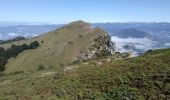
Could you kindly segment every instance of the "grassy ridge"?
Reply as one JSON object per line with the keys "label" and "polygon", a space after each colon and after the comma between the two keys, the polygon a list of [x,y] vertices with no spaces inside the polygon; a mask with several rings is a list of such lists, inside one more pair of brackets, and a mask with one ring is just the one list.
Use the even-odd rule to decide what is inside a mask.
{"label": "grassy ridge", "polygon": [[5,67],[6,68],[5,73],[9,73],[17,71],[26,71],[24,72],[32,71],[36,71],[39,65],[50,66],[52,66],[56,68],[62,65],[66,65],[73,62],[74,61],[78,60],[78,58],[81,54],[81,52],[88,52],[89,48],[94,44],[94,39],[98,38],[100,36],[107,36],[107,33],[102,30],[98,28],[92,28],[88,23],[81,21],[78,21],[71,23],[61,28],[45,34],[39,36],[34,38],[18,41],[1,45],[0,46],[0,47],[7,48],[11,47],[12,44],[18,45],[27,44],[31,43],[33,41],[37,41],[42,45],[38,48],[33,50],[27,50],[19,54],[16,58],[12,59],[9,60]]}
{"label": "grassy ridge", "polygon": [[[160,49],[162,50],[157,50],[149,52],[140,57],[132,58],[121,60],[112,60],[108,62],[102,61],[112,57],[110,57],[97,60],[98,63],[94,63],[94,61],[89,61],[88,63],[72,65],[68,67],[78,66],[78,68],[71,69],[63,72],[63,69],[51,69],[34,72],[8,75],[0,77],[1,82],[0,87],[0,97],[3,99],[35,99],[45,100],[47,99],[51,100],[60,99],[80,99],[78,100],[85,99],[94,99],[101,100],[106,99],[108,100],[115,99],[113,100],[130,99],[140,100],[149,99],[161,100],[170,99],[170,49]],[[50,72],[54,72],[54,74],[49,74]],[[6,84],[2,84],[2,82],[6,82]],[[46,74],[41,75],[45,72]]]}

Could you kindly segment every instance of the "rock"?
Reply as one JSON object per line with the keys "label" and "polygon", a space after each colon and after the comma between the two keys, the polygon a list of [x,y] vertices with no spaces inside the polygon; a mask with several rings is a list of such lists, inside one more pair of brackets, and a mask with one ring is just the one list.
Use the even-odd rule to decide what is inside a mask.
{"label": "rock", "polygon": [[106,36],[99,36],[98,38],[94,39],[94,44],[89,48],[88,52],[81,52],[81,55],[78,57],[80,61],[88,60],[99,57],[104,56],[111,55],[115,54],[115,49],[116,49],[115,45],[116,44],[111,41],[111,37],[108,35]]}

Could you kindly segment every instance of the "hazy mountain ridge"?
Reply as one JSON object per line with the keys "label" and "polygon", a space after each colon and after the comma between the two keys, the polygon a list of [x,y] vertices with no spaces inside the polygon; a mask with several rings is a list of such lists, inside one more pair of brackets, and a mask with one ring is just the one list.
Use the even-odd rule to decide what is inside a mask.
{"label": "hazy mountain ridge", "polygon": [[34,37],[44,33],[49,32],[58,28],[62,27],[64,25],[14,25],[16,26],[1,27],[0,28],[0,38],[1,40],[5,40],[20,36],[28,38]]}
{"label": "hazy mountain ridge", "polygon": [[148,34],[149,35],[150,34],[143,31],[132,28],[128,28],[130,29],[121,29],[114,34],[113,36],[117,36],[121,38],[146,38]]}

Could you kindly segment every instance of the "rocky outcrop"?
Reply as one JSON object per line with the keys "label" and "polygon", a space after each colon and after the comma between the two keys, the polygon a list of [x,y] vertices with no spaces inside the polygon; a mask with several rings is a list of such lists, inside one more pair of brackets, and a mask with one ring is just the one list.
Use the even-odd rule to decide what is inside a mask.
{"label": "rocky outcrop", "polygon": [[116,44],[111,41],[111,38],[108,34],[107,36],[99,36],[98,38],[94,39],[94,44],[90,47],[88,51],[84,52],[80,52],[80,56],[78,56],[78,59],[81,61],[88,60],[99,57],[103,56],[112,55],[115,53],[115,47],[116,49],[115,45]]}

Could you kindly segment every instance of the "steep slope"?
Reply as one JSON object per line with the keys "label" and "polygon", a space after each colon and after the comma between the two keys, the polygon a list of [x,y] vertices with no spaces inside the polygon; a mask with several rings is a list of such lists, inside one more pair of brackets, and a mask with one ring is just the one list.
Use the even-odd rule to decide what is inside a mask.
{"label": "steep slope", "polygon": [[[65,26],[52,32],[30,39],[21,41],[18,41],[13,43],[2,45],[2,47],[8,48],[13,44],[19,45],[25,43],[29,43],[33,41],[38,41],[42,44],[37,49],[33,50],[27,50],[20,54],[15,58],[10,59],[7,65],[5,66],[6,68],[5,72],[10,73],[8,72],[23,71],[32,71],[37,70],[38,66],[53,67],[65,66],[70,63],[77,60],[82,59],[93,58],[91,57],[95,54],[92,54],[98,52],[98,49],[96,52],[96,48],[104,50],[103,49],[105,48],[109,50],[109,51],[115,48],[110,48],[110,46],[115,45],[111,43],[110,38],[108,38],[108,34],[102,30],[98,28],[94,28],[94,29],[89,25],[91,24],[81,21],[76,21]],[[98,38],[100,38],[104,39],[104,43],[101,44],[104,46],[100,47],[101,43],[100,45],[99,43],[97,47],[97,42],[93,40],[98,40]],[[89,50],[92,48],[94,50],[94,46],[96,46],[95,51]]]}

